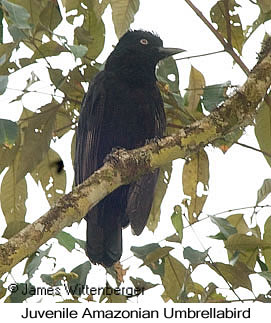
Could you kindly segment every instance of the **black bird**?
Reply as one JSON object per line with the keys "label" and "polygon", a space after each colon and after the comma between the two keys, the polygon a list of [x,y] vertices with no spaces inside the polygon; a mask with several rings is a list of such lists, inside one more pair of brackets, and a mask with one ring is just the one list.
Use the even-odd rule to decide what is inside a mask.
{"label": "black bird", "polygon": [[[92,81],[82,103],[77,133],[75,160],[75,185],[79,184],[89,177],[92,173],[103,165],[105,157],[116,147],[121,147],[127,149],[133,149],[144,145],[147,139],[162,136],[165,130],[166,122],[161,95],[156,84],[155,68],[159,60],[183,51],[176,48],[164,48],[162,40],[156,35],[150,32],[140,30],[130,31],[123,35],[106,62],[104,70],[98,73]],[[141,177],[134,183],[120,187],[102,200],[86,214],[87,226],[87,242],[86,251],[87,255],[92,262],[108,267],[119,260],[122,254],[122,229],[130,223],[133,231],[137,236],[141,233],[146,224],[152,204],[154,192],[159,170]]]}

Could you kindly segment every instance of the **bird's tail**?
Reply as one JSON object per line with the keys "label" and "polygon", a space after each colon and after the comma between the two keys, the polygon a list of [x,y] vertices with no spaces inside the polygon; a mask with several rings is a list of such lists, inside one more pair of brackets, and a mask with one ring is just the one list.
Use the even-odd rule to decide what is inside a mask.
{"label": "bird's tail", "polygon": [[103,221],[101,226],[101,219],[98,219],[98,211],[95,206],[86,216],[87,224],[87,232],[86,253],[92,263],[96,264],[101,264],[106,267],[109,267],[119,260],[122,254],[122,228],[121,221],[115,221],[113,226],[111,221]]}

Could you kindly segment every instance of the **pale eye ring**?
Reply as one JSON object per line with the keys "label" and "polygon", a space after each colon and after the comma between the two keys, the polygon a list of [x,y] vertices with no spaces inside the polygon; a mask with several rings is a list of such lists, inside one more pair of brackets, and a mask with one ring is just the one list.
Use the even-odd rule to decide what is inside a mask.
{"label": "pale eye ring", "polygon": [[141,44],[146,45],[149,43],[147,39],[141,39],[140,42]]}

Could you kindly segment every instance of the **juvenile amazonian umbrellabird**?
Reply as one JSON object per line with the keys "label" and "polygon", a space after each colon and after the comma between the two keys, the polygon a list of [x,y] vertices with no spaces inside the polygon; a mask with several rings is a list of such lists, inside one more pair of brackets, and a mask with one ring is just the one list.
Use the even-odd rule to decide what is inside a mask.
{"label": "juvenile amazonian umbrellabird", "polygon": [[[105,157],[111,152],[113,147],[121,147],[127,149],[133,149],[144,145],[147,139],[162,136],[165,130],[166,122],[162,99],[156,83],[155,68],[159,60],[184,51],[177,48],[164,48],[162,40],[156,35],[150,32],[139,30],[129,31],[122,36],[113,51],[107,59],[104,70],[98,73],[90,83],[88,91],[83,99],[77,132],[75,162],[75,185],[79,184],[89,177],[92,173],[103,165]],[[139,235],[145,227],[150,211],[159,170],[143,176],[135,182],[118,188],[106,197],[87,213],[86,217],[87,225],[87,240],[86,251],[87,255],[92,262],[108,267],[119,260],[122,254],[122,228],[130,224],[135,234]]]}

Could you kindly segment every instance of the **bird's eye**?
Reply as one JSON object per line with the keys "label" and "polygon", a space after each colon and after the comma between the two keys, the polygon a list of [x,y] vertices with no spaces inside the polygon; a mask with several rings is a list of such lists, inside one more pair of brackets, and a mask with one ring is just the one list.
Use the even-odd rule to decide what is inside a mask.
{"label": "bird's eye", "polygon": [[146,45],[149,43],[147,39],[141,39],[140,42],[141,44]]}

